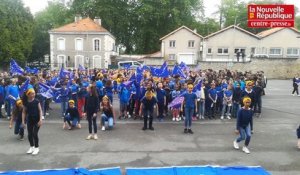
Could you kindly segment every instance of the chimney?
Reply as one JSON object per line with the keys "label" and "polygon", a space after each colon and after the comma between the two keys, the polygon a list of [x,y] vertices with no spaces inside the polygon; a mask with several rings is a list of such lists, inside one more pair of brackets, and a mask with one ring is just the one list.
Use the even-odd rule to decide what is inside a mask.
{"label": "chimney", "polygon": [[101,19],[99,17],[95,17],[94,20],[95,23],[101,26]]}
{"label": "chimney", "polygon": [[76,24],[78,22],[83,18],[79,15],[77,15],[75,16],[75,20]]}

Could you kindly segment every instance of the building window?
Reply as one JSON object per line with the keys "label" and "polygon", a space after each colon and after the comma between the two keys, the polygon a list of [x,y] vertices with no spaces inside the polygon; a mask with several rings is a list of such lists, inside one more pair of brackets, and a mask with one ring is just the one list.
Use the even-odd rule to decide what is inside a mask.
{"label": "building window", "polygon": [[169,43],[169,47],[176,47],[176,43],[175,40],[170,40]]}
{"label": "building window", "polygon": [[94,45],[93,49],[94,47],[94,51],[100,51],[100,47],[101,49],[100,44],[100,39],[94,39],[93,47]]}
{"label": "building window", "polygon": [[287,48],[287,56],[298,56],[299,54],[299,48]]}
{"label": "building window", "polygon": [[239,53],[238,52],[242,53],[246,53],[246,49],[244,48],[235,48],[234,51],[235,54]]}
{"label": "building window", "polygon": [[207,50],[207,54],[212,54],[212,48],[208,48]]}
{"label": "building window", "polygon": [[190,48],[194,48],[194,40],[189,40],[188,43],[188,47]]}
{"label": "building window", "polygon": [[270,55],[282,55],[282,49],[280,48],[270,48],[269,56]]}
{"label": "building window", "polygon": [[83,39],[81,38],[76,38],[75,41],[75,50],[80,51],[84,50],[83,49]]}
{"label": "building window", "polygon": [[57,41],[57,50],[65,50],[65,39],[63,38],[58,38]]}
{"label": "building window", "polygon": [[169,54],[169,60],[175,60],[175,54]]}
{"label": "building window", "polygon": [[227,55],[228,53],[228,48],[218,48],[218,54],[222,54]]}

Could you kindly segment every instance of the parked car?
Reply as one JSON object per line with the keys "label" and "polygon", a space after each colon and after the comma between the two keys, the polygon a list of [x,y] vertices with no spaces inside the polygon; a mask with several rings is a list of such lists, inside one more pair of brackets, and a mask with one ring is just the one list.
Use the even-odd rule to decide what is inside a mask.
{"label": "parked car", "polygon": [[121,69],[127,68],[132,69],[137,69],[135,68],[140,67],[144,65],[137,61],[119,61],[118,64],[118,68]]}

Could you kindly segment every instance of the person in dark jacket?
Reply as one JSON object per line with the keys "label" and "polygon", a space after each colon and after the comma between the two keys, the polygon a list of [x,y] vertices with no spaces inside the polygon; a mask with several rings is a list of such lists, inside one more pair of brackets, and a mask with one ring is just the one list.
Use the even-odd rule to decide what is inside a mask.
{"label": "person in dark jacket", "polygon": [[69,106],[65,113],[65,115],[63,128],[64,130],[66,126],[66,122],[67,123],[69,127],[67,128],[70,130],[74,127],[76,127],[80,129],[81,128],[79,112],[77,108],[75,106],[75,101],[73,100],[69,100]]}
{"label": "person in dark jacket", "polygon": [[298,78],[294,77],[293,80],[293,89],[292,94],[294,97],[295,93],[294,95],[295,91],[296,93],[299,97],[298,86]]}
{"label": "person in dark jacket", "polygon": [[260,114],[261,112],[262,104],[262,100],[261,95],[262,97],[263,91],[262,82],[258,80],[256,83],[257,84],[253,87],[254,93],[255,91],[255,96],[256,102],[254,108],[254,112]]}
{"label": "person in dark jacket", "polygon": [[300,124],[296,131],[297,133],[298,142],[297,145],[298,149],[300,149]]}
{"label": "person in dark jacket", "polygon": [[[242,99],[247,96],[247,97],[251,98],[251,101],[250,108],[253,110],[256,103],[255,93],[253,89],[253,82],[251,81],[246,81],[246,87],[244,91],[242,91],[241,98]],[[242,107],[244,105],[242,101],[241,104]]]}
{"label": "person in dark jacket", "polygon": [[236,131],[235,129],[236,134],[240,134],[240,136],[236,139],[234,140],[233,145],[235,149],[239,149],[239,144],[237,144],[243,140],[245,140],[245,143],[242,150],[246,153],[249,154],[250,152],[248,148],[251,138],[251,133],[253,129],[253,109],[252,111],[250,107],[251,103],[251,98],[249,97],[245,97],[244,96],[243,101],[244,106],[239,110],[237,118],[236,127]]}
{"label": "person in dark jacket", "polygon": [[241,99],[242,91],[240,87],[240,83],[237,83],[236,86],[233,91],[233,106],[232,117],[235,118],[237,117],[237,112],[239,111],[240,107],[240,103]]}
{"label": "person in dark jacket", "polygon": [[150,90],[147,90],[145,93],[145,95],[141,100],[140,113],[139,111],[140,116],[144,115],[144,125],[142,129],[142,130],[146,130],[147,128],[147,122],[149,117],[149,128],[150,130],[154,130],[153,125],[152,127],[154,111],[154,107],[156,107],[156,111],[158,114],[157,108],[158,110],[157,100],[153,94],[154,93]]}
{"label": "person in dark jacket", "polygon": [[[97,140],[98,139],[97,132],[97,123],[96,118],[97,120],[97,114],[99,107],[99,100],[97,94],[96,87],[94,86],[89,86],[87,90],[88,90],[88,96],[86,97],[84,109],[84,115],[87,117],[89,129],[89,134],[86,139],[88,140],[93,139]],[[94,135],[92,135],[92,128],[94,131]]]}

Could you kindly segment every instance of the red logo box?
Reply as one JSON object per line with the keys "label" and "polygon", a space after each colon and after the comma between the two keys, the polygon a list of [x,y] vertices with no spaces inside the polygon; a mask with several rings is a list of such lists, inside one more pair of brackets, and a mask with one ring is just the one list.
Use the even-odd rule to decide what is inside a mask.
{"label": "red logo box", "polygon": [[294,27],[294,5],[248,5],[248,27],[251,28],[257,28],[288,27]]}

